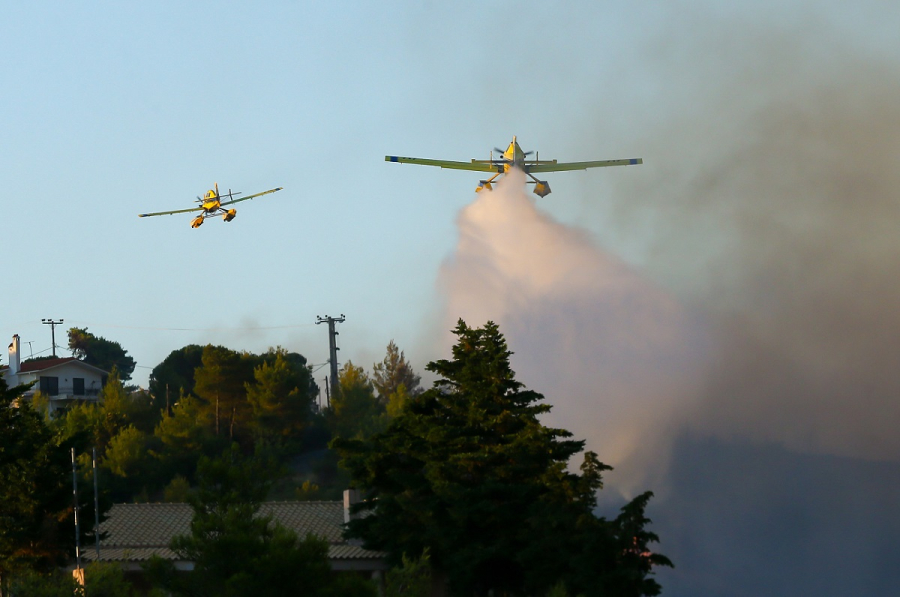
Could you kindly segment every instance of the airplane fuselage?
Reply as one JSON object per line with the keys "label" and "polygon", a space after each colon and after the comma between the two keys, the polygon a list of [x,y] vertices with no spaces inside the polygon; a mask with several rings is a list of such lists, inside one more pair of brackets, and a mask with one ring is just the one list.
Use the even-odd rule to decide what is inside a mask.
{"label": "airplane fuselage", "polygon": [[525,161],[526,155],[517,142],[516,137],[514,135],[512,141],[502,155],[504,161],[502,173],[508,173],[511,168],[517,168],[526,172]]}

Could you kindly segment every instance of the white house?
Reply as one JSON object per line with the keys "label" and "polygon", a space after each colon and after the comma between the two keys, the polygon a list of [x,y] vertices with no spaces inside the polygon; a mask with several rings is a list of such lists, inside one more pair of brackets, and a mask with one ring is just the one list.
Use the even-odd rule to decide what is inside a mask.
{"label": "white house", "polygon": [[66,408],[78,401],[98,402],[100,390],[106,381],[108,373],[73,357],[46,359],[21,362],[21,355],[19,335],[15,334],[9,347],[9,367],[0,368],[0,371],[9,387],[32,382],[38,382],[23,396],[30,398],[38,391],[49,398],[49,414]]}

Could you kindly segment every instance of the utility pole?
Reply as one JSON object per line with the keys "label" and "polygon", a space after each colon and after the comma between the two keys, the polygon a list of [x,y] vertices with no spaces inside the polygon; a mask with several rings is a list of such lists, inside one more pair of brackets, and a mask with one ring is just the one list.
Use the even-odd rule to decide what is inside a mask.
{"label": "utility pole", "polygon": [[77,473],[75,451],[74,446],[71,450],[72,470],[73,496],[74,508],[75,537],[76,539],[76,570],[81,570],[80,532],[79,517],[78,491],[77,486]]}
{"label": "utility pole", "polygon": [[55,326],[63,323],[63,319],[56,321],[51,318],[42,318],[42,323],[51,326],[52,342],[52,355],[55,359],[56,355],[55,330]]}
{"label": "utility pole", "polygon": [[328,323],[329,335],[330,356],[329,360],[331,377],[331,392],[337,392],[338,384],[338,367],[337,352],[339,349],[336,345],[336,337],[338,333],[335,328],[335,324],[344,322],[346,317],[342,313],[339,318],[335,318],[328,316],[323,317],[317,316],[316,324]]}
{"label": "utility pole", "polygon": [[93,472],[94,494],[94,502],[95,516],[94,533],[95,545],[97,561],[99,562],[101,555],[100,551],[99,514],[99,500],[98,485],[97,462],[97,454],[95,446],[92,450],[92,464]]}

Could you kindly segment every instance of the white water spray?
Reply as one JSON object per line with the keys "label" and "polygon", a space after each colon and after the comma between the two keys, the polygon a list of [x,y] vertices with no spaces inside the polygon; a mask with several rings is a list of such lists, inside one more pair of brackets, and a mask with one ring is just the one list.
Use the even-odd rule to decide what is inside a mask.
{"label": "white water spray", "polygon": [[454,256],[443,265],[439,278],[447,299],[444,328],[451,329],[459,317],[476,327],[491,319],[499,324],[514,354],[512,363],[519,379],[531,389],[541,392],[554,408],[547,423],[571,430],[577,438],[588,439],[587,449],[596,451],[602,460],[616,467],[651,437],[676,406],[683,404],[705,361],[702,338],[693,331],[685,311],[668,294],[595,245],[586,232],[557,222],[539,210],[526,192],[523,173],[514,171],[461,212],[459,222],[460,237]]}

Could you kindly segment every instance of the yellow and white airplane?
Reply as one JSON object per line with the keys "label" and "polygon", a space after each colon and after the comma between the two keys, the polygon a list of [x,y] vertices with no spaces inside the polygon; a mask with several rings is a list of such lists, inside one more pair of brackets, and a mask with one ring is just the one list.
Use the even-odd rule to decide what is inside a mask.
{"label": "yellow and white airplane", "polygon": [[493,181],[513,168],[521,169],[530,179],[529,184],[535,184],[534,193],[543,198],[551,192],[548,182],[535,177],[534,173],[577,170],[600,167],[643,164],[641,158],[598,161],[558,163],[556,159],[540,161],[536,154],[533,160],[526,159],[532,152],[524,152],[513,135],[512,141],[505,151],[498,148],[493,149],[501,155],[496,160],[492,151],[489,160],[473,159],[469,162],[461,162],[394,156],[386,156],[384,161],[434,166],[445,168],[496,173],[486,180],[481,180],[475,192],[485,189],[491,190]]}
{"label": "yellow and white airplane", "polygon": [[[224,221],[229,222],[236,217],[236,208],[225,210],[223,206],[251,199],[284,189],[280,187],[240,198],[235,199],[233,195],[239,195],[241,192],[233,193],[229,188],[228,195],[220,195],[217,183],[215,183],[215,188],[208,191],[203,198],[197,197],[197,201],[202,205],[197,207],[185,209],[151,213],[139,214],[139,217],[146,217],[198,211],[202,212],[191,221],[191,228],[197,228],[204,223],[205,218],[214,216],[222,215]],[[229,201],[223,201],[226,197]]]}

